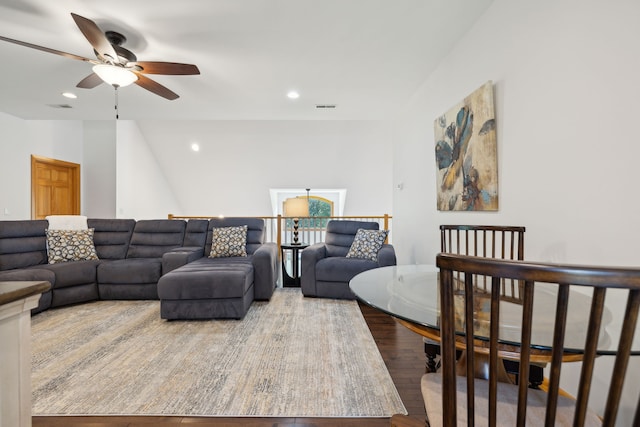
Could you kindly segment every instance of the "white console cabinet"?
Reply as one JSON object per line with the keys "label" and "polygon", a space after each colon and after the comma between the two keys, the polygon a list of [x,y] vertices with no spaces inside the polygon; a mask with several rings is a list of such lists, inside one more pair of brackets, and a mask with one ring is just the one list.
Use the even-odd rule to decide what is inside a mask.
{"label": "white console cabinet", "polygon": [[50,288],[49,282],[0,282],[0,427],[31,427],[31,315],[30,310],[36,307],[41,294]]}

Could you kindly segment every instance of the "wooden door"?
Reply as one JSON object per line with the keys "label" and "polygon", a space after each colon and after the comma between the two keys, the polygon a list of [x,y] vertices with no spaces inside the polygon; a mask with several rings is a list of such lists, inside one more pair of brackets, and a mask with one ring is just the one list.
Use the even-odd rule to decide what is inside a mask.
{"label": "wooden door", "polygon": [[32,219],[43,219],[48,215],[80,215],[80,168],[79,164],[32,155],[31,160],[32,187],[31,194],[32,203],[31,214]]}

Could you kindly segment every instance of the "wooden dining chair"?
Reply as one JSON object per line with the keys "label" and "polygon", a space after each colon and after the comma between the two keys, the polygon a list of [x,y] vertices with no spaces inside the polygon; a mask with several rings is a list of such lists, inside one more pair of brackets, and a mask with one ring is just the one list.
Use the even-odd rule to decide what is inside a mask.
{"label": "wooden dining chair", "polygon": [[[616,420],[640,306],[640,269],[546,264],[446,254],[438,254],[436,263],[440,270],[440,306],[442,365],[440,372],[425,374],[422,378],[421,387],[430,426],[519,426],[598,425],[613,426]],[[551,283],[557,290],[557,300],[554,312],[553,341],[547,391],[531,389],[523,381],[518,385],[499,383],[497,379],[500,357],[506,349],[498,340],[500,314],[505,310],[500,298],[499,283],[505,278],[523,281],[524,291],[521,331],[519,338],[520,345],[509,349],[519,355],[520,377],[527,377],[535,349],[531,347],[533,321],[534,289],[542,283]],[[602,419],[588,408],[595,360],[603,322],[605,296],[609,288],[626,289],[626,306],[614,358],[613,377],[610,382]],[[586,293],[591,296],[591,307],[584,307],[588,327],[583,348],[581,372],[576,380],[577,396],[573,399],[563,395],[559,386],[565,346],[569,301]],[[465,318],[473,318],[474,298],[473,274],[489,276],[491,282],[490,299],[489,339],[479,339],[476,322],[464,322],[464,332],[456,331],[455,288],[454,277],[457,272],[464,273],[464,303]],[[478,353],[488,352],[489,380],[474,378],[474,364]],[[464,346],[466,376],[456,375],[456,346]],[[640,425],[640,402],[636,396],[634,426]],[[402,425],[403,417],[393,416],[392,425]],[[608,324],[607,333],[612,337],[613,324]],[[569,289],[582,288],[576,292]]]}
{"label": "wooden dining chair", "polygon": [[[441,252],[445,253],[504,259],[519,260],[524,260],[524,235],[526,228],[521,226],[473,225],[440,225]],[[501,285],[501,299],[516,302],[521,302],[521,284],[517,281],[505,279]],[[426,372],[434,372],[438,369],[437,357],[440,353],[440,348],[437,342],[425,338],[425,354],[427,358]],[[487,292],[488,286],[487,277],[476,277],[475,285],[477,290]],[[537,386],[542,380],[542,372],[540,368],[535,368],[530,378],[532,385]],[[517,371],[517,364],[507,363],[507,371]],[[517,378],[517,372],[512,374]]]}
{"label": "wooden dining chair", "polygon": [[527,228],[520,226],[470,225],[440,225],[441,247],[441,252],[492,258],[524,260],[524,234]]}
{"label": "wooden dining chair", "polygon": [[[519,226],[459,225],[440,225],[441,243],[441,253],[445,253],[514,260],[524,260],[524,234],[527,228]],[[520,287],[518,281],[504,280],[501,286],[501,299],[516,302],[521,302]],[[488,285],[486,278],[479,277],[475,284],[477,291],[487,291]]]}

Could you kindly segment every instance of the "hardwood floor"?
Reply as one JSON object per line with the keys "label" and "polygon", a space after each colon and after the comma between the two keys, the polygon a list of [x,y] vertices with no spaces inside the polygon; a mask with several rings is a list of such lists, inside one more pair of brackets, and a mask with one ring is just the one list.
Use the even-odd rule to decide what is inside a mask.
{"label": "hardwood floor", "polygon": [[[389,316],[371,308],[361,304],[361,309],[403,402],[410,416],[422,421],[426,418],[420,390],[420,378],[424,372],[425,364],[424,348],[421,337],[398,324]],[[38,416],[33,418],[33,427],[145,427],[154,426],[165,427],[191,425],[199,427],[235,427],[239,426],[252,427],[385,427],[390,425],[389,418],[244,418],[196,417],[157,417],[105,416],[81,417],[54,417]]]}

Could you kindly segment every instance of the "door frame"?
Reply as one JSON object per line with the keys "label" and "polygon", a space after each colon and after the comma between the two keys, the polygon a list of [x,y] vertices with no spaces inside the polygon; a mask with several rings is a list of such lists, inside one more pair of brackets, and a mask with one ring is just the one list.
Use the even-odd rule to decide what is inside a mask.
{"label": "door frame", "polygon": [[68,169],[73,181],[72,196],[72,203],[75,214],[80,214],[81,205],[80,182],[80,164],[45,157],[31,154],[31,218],[35,220],[37,211],[36,200],[37,175],[36,174],[37,166],[40,165],[60,167]]}

